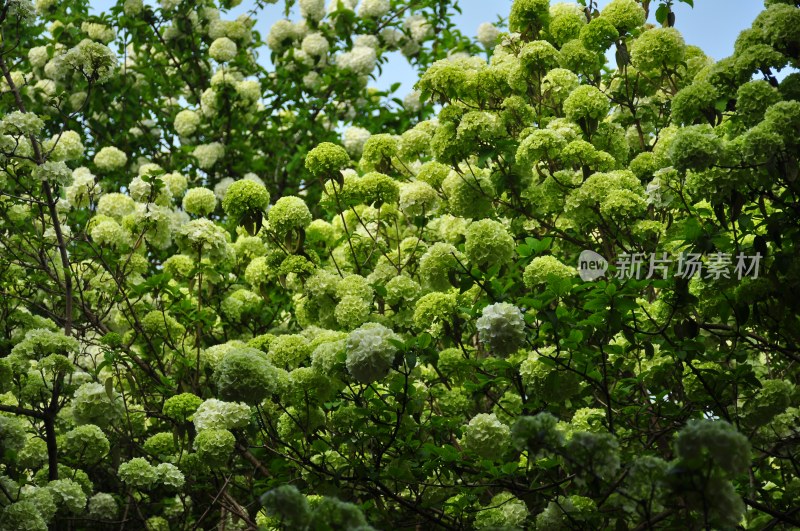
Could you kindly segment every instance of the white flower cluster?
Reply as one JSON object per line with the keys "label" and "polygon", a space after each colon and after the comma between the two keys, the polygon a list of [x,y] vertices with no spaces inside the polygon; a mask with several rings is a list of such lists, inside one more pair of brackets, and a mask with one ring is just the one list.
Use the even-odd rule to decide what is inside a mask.
{"label": "white flower cluster", "polygon": [[494,25],[488,22],[484,22],[478,27],[477,34],[478,41],[487,48],[493,48],[497,43],[501,31]]}
{"label": "white flower cluster", "polygon": [[339,67],[353,72],[360,75],[369,75],[375,69],[377,62],[377,54],[374,48],[366,46],[355,46],[351,51],[343,53],[337,56],[336,63]]}
{"label": "white flower cluster", "polygon": [[342,143],[349,154],[353,157],[359,158],[363,151],[364,146],[367,141],[371,137],[371,133],[367,130],[363,128],[354,126],[346,128],[342,137]]}
{"label": "white flower cluster", "polygon": [[209,169],[214,166],[218,160],[224,156],[225,152],[225,146],[218,142],[213,142],[208,144],[203,144],[196,146],[193,152],[194,157],[198,160],[198,166],[202,169]]}
{"label": "white flower cluster", "polygon": [[391,5],[389,0],[362,0],[358,8],[358,15],[363,18],[379,18],[385,15],[389,12]]}
{"label": "white flower cluster", "polygon": [[228,429],[246,426],[250,421],[251,414],[249,406],[243,403],[227,402],[215,399],[208,399],[201,404],[193,416],[193,420],[195,427],[198,432],[209,429]]}
{"label": "white flower cluster", "polygon": [[398,348],[389,340],[399,338],[392,330],[378,323],[367,323],[350,333],[347,340],[347,350],[346,367],[350,374],[357,380],[363,383],[370,383],[387,376]]}
{"label": "white flower cluster", "polygon": [[497,303],[484,308],[482,315],[477,322],[477,327],[481,341],[489,346],[494,353],[501,355],[511,354],[521,346],[525,338],[525,323],[521,311],[515,306],[508,303]]}
{"label": "white flower cluster", "polygon": [[235,42],[227,37],[221,37],[214,40],[209,48],[209,55],[218,62],[228,62],[233,60],[237,54],[237,46]]}
{"label": "white flower cluster", "polygon": [[482,457],[490,458],[494,457],[498,459],[509,445],[511,431],[509,427],[501,422],[494,413],[489,414],[481,413],[472,418],[469,423],[465,428],[463,439],[465,446]]}

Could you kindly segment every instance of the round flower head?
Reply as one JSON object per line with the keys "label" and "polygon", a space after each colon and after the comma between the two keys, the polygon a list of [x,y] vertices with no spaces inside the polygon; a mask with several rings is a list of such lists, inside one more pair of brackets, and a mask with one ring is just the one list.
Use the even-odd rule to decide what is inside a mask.
{"label": "round flower head", "polygon": [[449,210],[454,216],[476,219],[490,216],[492,210],[492,199],[495,194],[495,187],[486,172],[480,172],[460,174],[452,170],[442,184],[442,189],[447,197]]}
{"label": "round flower head", "polygon": [[367,384],[379,380],[387,375],[393,363],[397,347],[390,341],[400,338],[390,329],[376,323],[368,323],[350,333],[347,339],[346,347],[347,351],[346,364],[347,371],[358,381]]}
{"label": "round flower head", "polygon": [[512,442],[515,448],[520,451],[529,450],[536,453],[543,449],[556,449],[564,446],[564,435],[557,429],[558,419],[548,412],[542,412],[534,416],[521,416],[517,418],[511,429],[511,436]]}
{"label": "round flower head", "polygon": [[675,28],[655,28],[642,33],[633,43],[631,50],[631,62],[638,69],[643,71],[661,69],[668,67],[674,68],[682,62],[685,56],[686,46],[682,36]]}
{"label": "round flower head", "polygon": [[98,169],[108,171],[122,168],[127,164],[127,156],[124,152],[113,146],[101,148],[95,155],[94,162]]}
{"label": "round flower head", "polygon": [[480,340],[489,347],[492,353],[503,356],[513,353],[522,346],[525,340],[525,323],[521,311],[515,306],[508,303],[497,303],[484,308],[481,317],[476,321]]}
{"label": "round flower head", "polygon": [[217,430],[221,429],[225,430],[244,427],[250,423],[251,415],[249,406],[243,403],[227,402],[215,399],[209,399],[204,401],[197,407],[193,415],[193,422],[197,431],[201,432],[205,430]]}
{"label": "round flower head", "polygon": [[264,186],[248,179],[243,179],[230,184],[225,192],[222,202],[223,209],[229,217],[237,220],[246,214],[259,213],[264,212],[269,204],[270,195]]}
{"label": "round flower head", "polygon": [[695,81],[694,83],[681,89],[672,100],[672,119],[674,123],[689,125],[702,121],[716,121],[716,111],[715,106],[720,94],[715,87],[710,83],[706,81]]}
{"label": "round flower head", "polygon": [[548,28],[548,32],[552,37],[556,44],[561,45],[571,40],[578,38],[583,27],[587,23],[585,15],[580,6],[574,3],[559,3],[551,6],[550,11],[551,20]]}
{"label": "round flower head", "polygon": [[390,0],[362,0],[358,8],[358,16],[365,18],[378,18],[382,17],[388,13],[390,9]]}
{"label": "round flower head", "polygon": [[574,90],[567,98],[564,103],[564,111],[568,119],[580,124],[585,120],[602,120],[608,114],[610,107],[608,99],[600,90],[593,86],[589,85],[583,85]]}
{"label": "round flower head", "polygon": [[199,114],[192,110],[186,109],[177,113],[174,120],[174,127],[176,132],[181,136],[187,137],[193,135],[196,131],[201,122],[201,118]]}
{"label": "round flower head", "polygon": [[70,431],[65,435],[64,446],[64,451],[73,456],[79,459],[86,460],[87,463],[96,463],[105,457],[109,450],[110,446],[108,439],[99,427],[91,424],[88,424],[78,427]]}
{"label": "round flower head", "polygon": [[213,41],[209,48],[209,55],[218,62],[228,62],[233,60],[237,54],[237,46],[235,42],[226,37],[220,37]]}
{"label": "round flower head", "polygon": [[540,31],[548,26],[550,18],[550,9],[549,0],[515,0],[512,5],[509,17],[509,29],[514,32],[538,34]]}
{"label": "round flower head", "polygon": [[474,265],[490,267],[499,264],[505,264],[513,258],[515,245],[512,237],[501,223],[488,219],[484,219],[471,224],[467,230],[466,236],[465,253],[470,262]]}
{"label": "round flower head", "polygon": [[183,253],[195,257],[199,256],[214,261],[222,261],[230,256],[232,249],[229,240],[230,236],[225,229],[208,219],[202,218],[189,221],[178,229],[176,237],[176,242]]}
{"label": "round flower head", "polygon": [[387,134],[378,134],[370,137],[365,143],[360,164],[365,171],[389,171],[392,166],[392,158],[397,156],[399,147],[398,137]]}
{"label": "round flower head", "polygon": [[121,464],[118,469],[118,475],[120,479],[131,487],[145,490],[155,485],[158,480],[158,473],[155,468],[148,461],[143,458],[134,458]]}
{"label": "round flower head", "polygon": [[428,162],[424,163],[417,173],[417,179],[426,183],[437,189],[441,188],[444,181],[453,169],[448,166],[439,162],[433,161]]}
{"label": "round flower head", "polygon": [[186,422],[195,412],[199,406],[203,403],[202,399],[191,393],[183,393],[169,398],[164,402],[162,411],[166,416],[178,422]]}
{"label": "round flower head", "polygon": [[603,52],[609,48],[619,37],[619,32],[612,22],[606,17],[598,17],[592,19],[589,23],[582,27],[580,33],[580,40],[586,49],[597,52]]}
{"label": "round flower head", "polygon": [[371,137],[371,133],[366,129],[359,127],[353,126],[346,128],[342,136],[342,143],[349,154],[354,157],[361,157],[366,142]]}
{"label": "round flower head", "polygon": [[69,65],[89,81],[100,84],[106,82],[111,76],[116,67],[117,61],[115,54],[105,45],[86,39],[67,52],[63,59],[65,64]]}
{"label": "round flower head", "polygon": [[396,203],[399,199],[399,186],[397,182],[387,175],[374,171],[372,171],[363,176],[358,182],[358,188],[360,192],[364,203],[368,205],[374,205],[378,207],[385,203],[392,204]]}
{"label": "round flower head", "polygon": [[239,401],[250,404],[258,404],[276,391],[276,369],[272,366],[266,355],[257,349],[243,348],[227,353],[217,367],[214,374],[220,397],[226,400]]}
{"label": "round flower head", "polygon": [[475,529],[519,529],[523,528],[529,512],[525,503],[517,498],[512,493],[505,492],[496,495],[491,499],[487,508],[478,512],[475,519]]}
{"label": "round flower head", "polygon": [[199,187],[188,190],[183,198],[182,203],[183,208],[187,213],[202,216],[206,216],[212,213],[216,208],[217,200],[213,191],[206,188]]}
{"label": "round flower head", "polygon": [[579,432],[573,434],[566,447],[566,452],[574,458],[571,464],[578,477],[578,482],[589,481],[595,481],[596,476],[606,480],[611,480],[620,468],[619,444],[617,440],[612,434],[604,432],[597,433],[589,432]]}
{"label": "round flower head", "polygon": [[400,185],[400,208],[407,216],[412,217],[424,216],[429,217],[435,214],[439,207],[439,197],[435,190],[428,184],[423,181],[416,181],[409,183],[404,183]]}
{"label": "round flower head", "polygon": [[88,502],[88,511],[90,516],[99,520],[112,520],[116,519],[119,513],[119,507],[115,499],[111,494],[99,492],[91,497]]}
{"label": "round flower head", "polygon": [[325,15],[325,9],[324,0],[299,0],[299,4],[301,16],[310,20],[317,21],[321,20]]}
{"label": "round flower head", "polygon": [[734,426],[722,420],[701,420],[695,419],[689,421],[685,427],[679,432],[675,444],[676,453],[682,464],[690,469],[705,470],[711,461],[727,475],[731,477],[741,474],[750,467],[750,443],[745,435],[738,432]]}
{"label": "round flower head", "polygon": [[115,393],[112,393],[113,399],[109,397],[104,385],[97,383],[90,382],[82,385],[75,391],[72,410],[74,418],[77,424],[94,424],[101,427],[107,426],[116,421],[122,412],[120,403]]}
{"label": "round flower head", "polygon": [[447,293],[439,292],[428,293],[420,298],[415,305],[413,319],[417,329],[426,331],[434,336],[439,336],[445,331],[445,327],[452,327],[458,314],[458,300],[456,294],[451,291]]}
{"label": "round flower head", "polygon": [[351,51],[340,53],[336,58],[336,65],[341,68],[352,72],[359,75],[366,76],[372,73],[377,64],[377,53],[374,48],[367,46],[355,46]]}
{"label": "round flower head", "polygon": [[47,484],[47,488],[50,492],[56,504],[70,513],[79,514],[83,512],[86,506],[87,498],[82,486],[79,482],[72,479],[58,479]]}
{"label": "round flower head", "polygon": [[158,483],[167,487],[170,487],[174,489],[180,489],[185,484],[185,478],[182,472],[174,465],[170,463],[161,463],[155,467],[158,479]]}
{"label": "round flower head", "polygon": [[214,166],[216,162],[224,156],[225,152],[224,146],[218,142],[213,142],[209,144],[202,144],[195,147],[192,154],[197,160],[198,167],[202,169],[208,169]]}
{"label": "round flower head", "polygon": [[690,169],[700,171],[708,168],[715,164],[722,150],[722,142],[709,124],[694,126],[687,126],[678,130],[670,146],[668,154],[675,169],[682,171]]}
{"label": "round flower head", "polygon": [[313,57],[321,57],[327,55],[330,45],[328,39],[321,33],[317,32],[307,35],[303,40],[301,46],[302,50],[310,56]]}
{"label": "round flower head", "polygon": [[488,49],[493,49],[497,43],[501,32],[493,23],[485,22],[480,24],[477,30],[477,39],[482,45]]}
{"label": "round flower head", "polygon": [[573,278],[575,277],[576,272],[574,268],[567,266],[551,255],[535,257],[526,267],[523,274],[523,280],[527,288],[532,288],[544,285],[551,287],[555,287],[560,281]]}
{"label": "round flower head", "polygon": [[194,441],[194,447],[198,457],[210,466],[224,466],[230,457],[234,450],[236,441],[234,436],[229,430],[213,429],[200,431]]}
{"label": "round flower head", "polygon": [[268,47],[275,53],[279,53],[287,47],[290,46],[293,40],[298,37],[297,31],[294,25],[290,20],[283,19],[277,21],[270,29],[267,39]]}
{"label": "round flower head", "polygon": [[613,0],[605,6],[601,12],[601,18],[607,19],[616,28],[620,35],[624,35],[639,27],[645,23],[645,12],[640,3],[635,0]]}
{"label": "round flower head", "polygon": [[494,413],[489,414],[481,413],[472,418],[464,430],[463,439],[463,443],[469,450],[486,459],[499,459],[509,446],[510,442],[510,428],[499,420]]}
{"label": "round flower head", "polygon": [[350,164],[350,159],[344,148],[335,144],[328,142],[323,142],[309,152],[306,157],[305,164],[306,169],[315,177],[324,179],[341,177],[340,172]]}
{"label": "round flower head", "polygon": [[313,218],[305,202],[301,198],[293,196],[287,196],[279,199],[269,211],[268,216],[270,226],[278,235],[282,236],[293,230],[305,229],[311,222]]}

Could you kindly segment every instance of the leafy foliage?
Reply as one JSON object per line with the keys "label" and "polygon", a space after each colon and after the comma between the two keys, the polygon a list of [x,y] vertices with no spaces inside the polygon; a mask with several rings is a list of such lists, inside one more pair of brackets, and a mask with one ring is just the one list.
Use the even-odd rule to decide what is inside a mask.
{"label": "leafy foliage", "polygon": [[[233,21],[223,15],[238,3],[120,0],[109,13],[90,17],[82,0],[0,0],[0,418],[0,529],[26,529],[448,529],[763,528],[800,526],[798,460],[800,329],[800,231],[800,74],[775,72],[800,66],[800,8],[793,2],[772,0],[737,42],[734,55],[716,62],[682,40],[668,0],[655,7],[660,29],[646,23],[651,1],[613,0],[599,11],[593,0],[570,4],[515,0],[508,29],[482,24],[476,43],[460,34],[451,21],[458,4],[432,0],[299,0],[300,21],[280,20],[265,38],[253,30],[253,19],[270,1]],[[389,52],[398,50],[421,72],[417,90],[402,101],[367,87]],[[640,264],[644,274],[627,276],[622,256],[696,256],[694,277],[662,269],[656,259]],[[612,263],[604,277],[583,281],[575,267],[586,250]],[[757,270],[739,267],[746,256],[760,256]],[[258,60],[266,44],[273,68]]]}

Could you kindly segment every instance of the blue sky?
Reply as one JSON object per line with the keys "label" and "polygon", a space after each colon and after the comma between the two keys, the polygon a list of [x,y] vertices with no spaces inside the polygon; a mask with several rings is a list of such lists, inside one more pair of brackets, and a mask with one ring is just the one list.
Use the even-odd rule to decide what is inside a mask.
{"label": "blue sky", "polygon": [[[687,43],[699,46],[713,59],[720,59],[732,54],[734,42],[740,31],[750,26],[751,22],[763,8],[761,0],[696,0],[694,9],[683,3],[678,3],[674,8],[676,15],[676,27],[682,32]],[[463,33],[474,38],[478,26],[483,22],[494,22],[500,16],[507,17],[513,0],[461,0],[459,4],[463,12],[454,20]],[[395,82],[403,83],[397,94],[401,96],[410,91],[417,75],[398,52],[390,55],[390,62],[383,67],[383,75],[373,84],[379,88],[385,89]],[[282,1],[275,5],[267,6],[261,13],[257,21],[257,28],[265,38],[272,24],[282,17]],[[255,3],[251,0],[246,0],[225,18],[233,18],[250,9]],[[91,6],[97,12],[104,10],[114,4],[116,0],[91,0]],[[600,8],[611,0],[599,0]],[[268,58],[268,52],[261,55]],[[656,1],[651,11],[655,11]],[[153,4],[154,0],[145,0]]]}

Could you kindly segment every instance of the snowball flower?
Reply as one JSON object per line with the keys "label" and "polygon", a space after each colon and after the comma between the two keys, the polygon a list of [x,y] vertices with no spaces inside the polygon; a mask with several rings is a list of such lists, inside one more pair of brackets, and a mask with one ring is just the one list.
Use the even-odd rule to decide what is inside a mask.
{"label": "snowball flower", "polygon": [[344,148],[335,144],[328,142],[323,142],[311,150],[306,157],[305,164],[306,169],[313,175],[318,178],[336,178],[342,174],[339,173],[351,163],[348,155]]}
{"label": "snowball flower", "polygon": [[537,286],[544,285],[552,286],[562,280],[574,278],[576,274],[575,269],[564,264],[551,255],[535,257],[526,267],[523,274],[523,280],[527,288],[533,288]]}
{"label": "snowball flower", "polygon": [[161,463],[155,467],[155,470],[159,483],[172,488],[179,489],[184,485],[185,479],[183,473],[174,465],[170,463]]}
{"label": "snowball flower", "polygon": [[117,60],[115,54],[105,45],[85,39],[72,49],[64,56],[63,61],[89,80],[101,84],[108,80],[116,67]]}
{"label": "snowball flower", "polygon": [[492,352],[501,356],[513,353],[525,342],[525,323],[521,311],[515,306],[508,303],[497,303],[485,307],[477,323],[477,327],[480,340],[490,348]]}
{"label": "snowball flower", "polygon": [[706,470],[709,461],[713,462],[727,474],[733,476],[744,473],[750,467],[750,444],[747,437],[726,421],[718,420],[695,419],[689,421],[684,428],[679,431],[675,444],[676,453],[684,465],[693,469]]}
{"label": "snowball flower", "polygon": [[269,361],[264,353],[254,348],[240,348],[227,353],[216,367],[214,375],[220,396],[226,400],[239,401],[250,404],[258,404],[277,390],[278,371]]}
{"label": "snowball flower", "polygon": [[379,18],[385,15],[390,11],[390,0],[362,0],[358,8],[358,16],[365,18]]}
{"label": "snowball flower", "polygon": [[237,54],[237,47],[236,43],[227,37],[221,37],[214,40],[209,48],[209,55],[218,62],[228,62],[234,59]]}
{"label": "snowball flower", "polygon": [[488,459],[495,458],[499,458],[508,447],[510,442],[510,428],[501,422],[494,413],[489,414],[481,413],[472,418],[469,423],[465,428],[463,438],[463,442],[466,447],[480,456]]}
{"label": "snowball flower", "polygon": [[351,51],[342,53],[337,56],[336,61],[337,66],[343,69],[348,70],[360,75],[369,75],[375,69],[377,62],[377,54],[374,48],[366,46],[355,46]]}
{"label": "snowball flower", "polygon": [[621,36],[644,24],[645,22],[645,11],[637,0],[613,0],[605,6],[601,12],[601,19],[607,19],[617,30]]}
{"label": "snowball flower", "polygon": [[154,485],[158,480],[158,471],[145,458],[134,458],[121,464],[118,469],[118,475],[121,480],[132,487],[140,489],[148,489]]}
{"label": "snowball flower", "polygon": [[388,373],[394,360],[397,348],[390,340],[399,338],[392,330],[378,323],[367,323],[349,334],[346,345],[347,352],[346,367],[349,373],[357,380],[362,383],[368,384],[385,377]]}
{"label": "snowball flower", "polygon": [[606,116],[610,109],[610,105],[608,99],[600,90],[593,86],[589,85],[583,85],[574,90],[567,98],[564,103],[564,112],[569,119],[578,123],[585,119],[601,120]]}
{"label": "snowball flower", "polygon": [[[196,409],[193,415],[193,421],[196,429],[199,433],[205,430],[224,430],[246,426],[250,423],[251,414],[249,406],[243,403],[227,402],[215,399],[209,399],[201,403]],[[196,400],[192,400],[193,405]]]}
{"label": "snowball flower", "polygon": [[292,230],[305,229],[311,222],[313,218],[305,202],[301,198],[293,196],[287,196],[279,199],[269,211],[268,216],[270,227],[279,235],[284,235]]}
{"label": "snowball flower", "polygon": [[303,40],[301,46],[302,50],[310,56],[315,57],[320,57],[326,55],[329,49],[329,43],[326,37],[321,32],[317,32],[307,35]]}
{"label": "snowball flower", "polygon": [[174,119],[174,128],[179,135],[187,137],[194,134],[201,122],[200,114],[192,110],[186,109],[179,112]]}
{"label": "snowball flower", "polygon": [[225,150],[224,145],[216,141],[208,144],[203,144],[196,146],[193,152],[193,156],[198,160],[198,166],[202,169],[210,169],[218,160],[224,156]]}
{"label": "snowball flower", "polygon": [[484,22],[477,28],[477,39],[485,48],[493,48],[497,43],[501,31],[493,24],[488,22]]}
{"label": "snowball flower", "polygon": [[325,15],[325,7],[324,0],[299,0],[300,13],[302,17],[312,20],[317,21],[321,20]]}
{"label": "snowball flower", "polygon": [[360,157],[363,151],[364,146],[371,136],[371,133],[367,130],[360,127],[352,126],[345,129],[342,138],[342,143],[349,154],[354,157]]}
{"label": "snowball flower", "polygon": [[248,179],[243,179],[230,184],[224,194],[224,198],[222,202],[223,210],[231,217],[236,219],[248,213],[265,211],[269,203],[270,197],[269,193],[264,186]]}
{"label": "snowball flower", "polygon": [[528,516],[529,511],[525,503],[517,498],[512,493],[504,492],[494,496],[489,503],[487,508],[478,512],[475,519],[475,529],[522,529]]}
{"label": "snowball flower", "polygon": [[683,37],[677,29],[669,27],[667,28],[656,28],[644,32],[634,41],[630,52],[632,64],[639,70],[658,70],[668,67],[674,67],[678,65],[684,60],[686,47]]}
{"label": "snowball flower", "polygon": [[187,213],[201,216],[205,216],[213,212],[216,208],[217,199],[213,191],[206,188],[198,187],[188,190],[183,198],[182,204],[183,208]]}
{"label": "snowball flower", "polygon": [[210,220],[204,218],[189,221],[178,229],[175,239],[182,252],[191,256],[200,256],[214,260],[224,260],[230,253],[229,235],[225,229]]}
{"label": "snowball flower", "polygon": [[199,458],[205,462],[212,466],[220,466],[226,463],[234,449],[236,440],[233,434],[229,430],[210,429],[199,432],[194,442],[194,447]]}
{"label": "snowball flower", "polygon": [[91,517],[100,520],[112,520],[116,519],[119,513],[119,507],[115,499],[111,494],[99,492],[91,497],[88,502],[88,510]]}
{"label": "snowball flower", "polygon": [[497,264],[505,264],[513,258],[515,245],[514,240],[502,224],[496,221],[488,219],[484,219],[471,224],[467,230],[466,235],[465,253],[471,264],[490,267]]}
{"label": "snowball flower", "polygon": [[519,32],[523,32],[532,29],[537,32],[546,27],[549,22],[550,16],[550,11],[549,0],[515,0],[512,5],[508,23],[510,31]]}
{"label": "snowball flower", "polygon": [[400,208],[409,217],[424,216],[428,217],[436,213],[439,207],[439,197],[435,190],[428,184],[422,181],[415,181],[410,183],[402,183],[400,186]]}

